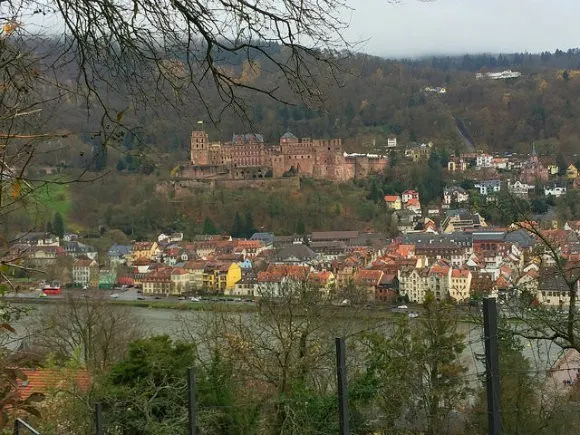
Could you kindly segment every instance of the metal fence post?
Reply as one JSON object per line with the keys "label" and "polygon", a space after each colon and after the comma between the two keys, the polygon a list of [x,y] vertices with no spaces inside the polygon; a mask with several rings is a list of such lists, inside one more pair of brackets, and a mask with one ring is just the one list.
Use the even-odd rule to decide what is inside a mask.
{"label": "metal fence post", "polygon": [[339,421],[340,435],[349,435],[349,423],[348,400],[345,359],[345,345],[344,338],[335,338],[337,367],[338,395]]}
{"label": "metal fence post", "polygon": [[102,419],[102,404],[100,403],[96,403],[95,406],[95,429],[96,435],[104,435],[104,429]]}
{"label": "metal fence post", "polygon": [[489,435],[496,435],[501,434],[502,430],[500,411],[499,368],[497,311],[496,298],[484,298],[483,303],[484,329],[485,358],[486,364],[486,381],[488,412],[488,431]]}
{"label": "metal fence post", "polygon": [[189,428],[188,435],[196,435],[196,408],[195,385],[195,381],[194,370],[191,366],[187,371],[188,379],[188,410],[189,424]]}

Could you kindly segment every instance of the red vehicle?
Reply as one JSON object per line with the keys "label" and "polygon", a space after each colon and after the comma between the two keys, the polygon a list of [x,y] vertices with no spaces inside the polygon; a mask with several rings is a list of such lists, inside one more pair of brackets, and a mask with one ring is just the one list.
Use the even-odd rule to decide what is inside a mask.
{"label": "red vehicle", "polygon": [[61,289],[59,284],[55,283],[51,284],[47,284],[43,286],[42,291],[44,294],[49,295],[60,295],[61,293]]}

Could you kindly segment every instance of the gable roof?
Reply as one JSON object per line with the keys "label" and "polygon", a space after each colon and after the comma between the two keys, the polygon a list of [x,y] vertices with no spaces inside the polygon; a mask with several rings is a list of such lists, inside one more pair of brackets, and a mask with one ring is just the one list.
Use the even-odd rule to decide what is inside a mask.
{"label": "gable roof", "polygon": [[49,369],[42,368],[38,369],[22,369],[21,372],[26,376],[25,380],[17,379],[17,391],[21,399],[24,400],[34,393],[46,393],[50,390],[54,389],[61,390],[68,390],[76,388],[84,392],[88,392],[91,382],[91,380],[87,369],[80,369],[76,370],[70,369]]}

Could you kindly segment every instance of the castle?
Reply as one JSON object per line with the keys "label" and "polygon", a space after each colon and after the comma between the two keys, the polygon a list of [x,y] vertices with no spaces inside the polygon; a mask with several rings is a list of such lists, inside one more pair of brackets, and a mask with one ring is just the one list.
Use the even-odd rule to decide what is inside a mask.
{"label": "castle", "polygon": [[191,136],[190,164],[182,170],[181,177],[199,180],[277,178],[292,175],[302,175],[320,179],[343,181],[365,177],[370,174],[382,171],[388,162],[386,157],[373,154],[348,154],[343,151],[341,139],[324,139],[298,138],[290,132],[284,134],[277,145],[265,145],[263,136],[258,134],[249,134],[233,135],[232,141],[225,143],[209,141],[208,134],[201,130],[195,130]]}

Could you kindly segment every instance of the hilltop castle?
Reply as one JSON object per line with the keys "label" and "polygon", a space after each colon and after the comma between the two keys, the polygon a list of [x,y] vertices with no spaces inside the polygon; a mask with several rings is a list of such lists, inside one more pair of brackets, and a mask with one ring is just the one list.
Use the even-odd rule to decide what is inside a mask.
{"label": "hilltop castle", "polygon": [[276,178],[294,174],[308,176],[319,179],[342,181],[364,177],[370,173],[382,171],[388,162],[386,157],[373,154],[348,154],[343,151],[341,139],[323,139],[299,138],[288,132],[281,137],[279,143],[274,145],[265,144],[263,136],[258,134],[249,134],[233,135],[231,143],[211,142],[203,129],[191,132],[190,165],[182,170],[181,177],[201,180],[222,179],[239,179]]}

